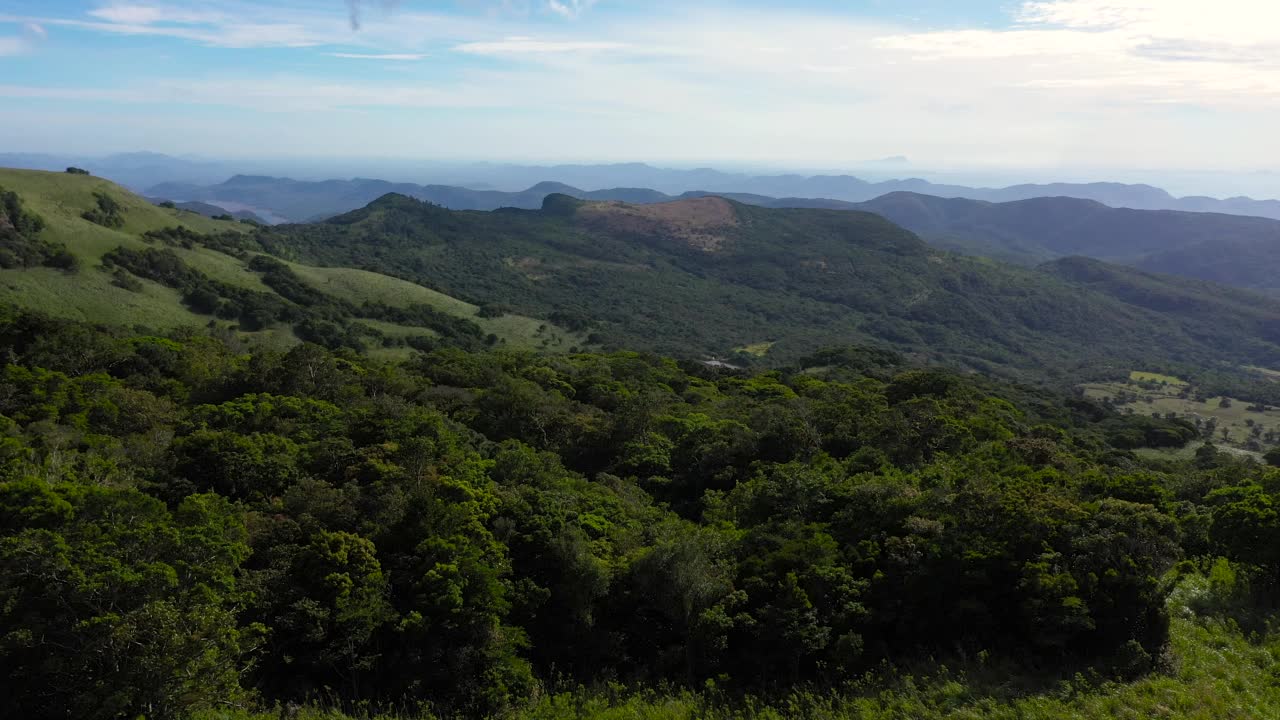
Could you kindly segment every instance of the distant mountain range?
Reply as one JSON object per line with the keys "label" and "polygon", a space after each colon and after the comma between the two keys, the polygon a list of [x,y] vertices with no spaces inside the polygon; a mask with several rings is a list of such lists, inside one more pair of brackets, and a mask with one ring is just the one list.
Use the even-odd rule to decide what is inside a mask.
{"label": "distant mountain range", "polygon": [[[59,171],[71,164],[153,196],[155,186],[191,188],[241,181],[236,172],[254,178],[255,182],[284,175],[306,179],[318,185],[339,182],[376,188],[371,180],[322,181],[317,178],[362,176],[393,179],[382,186],[384,192],[398,192],[459,209],[491,209],[498,206],[537,207],[526,199],[498,200],[451,199],[444,203],[415,188],[453,188],[521,196],[547,180],[571,188],[647,188],[670,199],[698,190],[723,195],[756,195],[771,198],[819,198],[848,202],[864,202],[895,191],[1000,202],[1059,196],[1093,200],[1113,207],[1235,214],[1280,219],[1280,200],[1260,200],[1249,198],[1176,197],[1157,186],[1109,182],[1024,184],[1002,187],[980,187],[932,182],[918,178],[871,181],[851,175],[757,174],[727,172],[710,168],[688,169],[663,168],[641,163],[540,165],[517,165],[482,163],[454,164],[408,161],[270,160],[209,161],[144,152],[92,157],[0,152],[0,166]],[[310,207],[306,214],[281,213],[294,222],[356,209],[380,195],[355,191],[340,207]],[[858,167],[875,174],[906,170],[904,163],[887,161]],[[210,197],[191,195],[171,199],[211,201]],[[429,177],[431,184],[418,184]]]}
{"label": "distant mountain range", "polygon": [[1152,271],[1212,281],[1274,293],[1280,291],[1280,221],[1267,218],[1196,212],[1135,210],[1109,207],[1097,202],[1064,197],[1048,197],[1002,203],[941,198],[911,193],[894,193],[847,208],[877,213],[916,233],[937,246],[1028,265],[1068,256],[1087,256]]}
{"label": "distant mountain range", "polygon": [[[650,203],[711,194],[766,207],[799,207],[837,209],[858,209],[857,204],[897,192],[971,199],[1000,203],[1044,197],[1065,197],[1094,201],[1110,207],[1244,215],[1280,219],[1280,200],[1176,198],[1156,187],[1110,183],[1026,185],[989,189],[935,184],[916,179],[871,183],[849,176],[729,176],[712,170],[682,171],[707,184],[675,195],[640,185],[591,190],[557,181],[542,180],[521,191],[512,192],[447,185],[421,185],[360,178],[348,180],[303,181],[269,176],[237,175],[219,184],[163,183],[148,188],[147,194],[172,200],[239,203],[256,212],[260,210],[297,222],[320,219],[356,209],[388,193],[397,193],[457,210],[492,210],[501,207],[536,209],[548,194],[559,193],[582,199]],[[584,175],[580,168],[597,166],[562,166],[576,169],[569,174]],[[725,177],[737,177],[736,184],[728,184]]]}
{"label": "distant mountain range", "polygon": [[[199,201],[187,201],[189,202],[174,203],[173,208],[196,213],[205,217],[222,219],[228,216],[237,220],[247,220],[261,224],[269,224],[261,217],[252,212],[245,210],[233,211],[223,207]],[[160,205],[169,201],[152,199],[153,203]]]}
{"label": "distant mountain range", "polygon": [[[276,219],[315,221],[363,206],[391,192],[455,210],[538,209],[549,194],[561,194],[583,200],[649,204],[714,195],[761,207],[865,211],[878,214],[944,248],[1029,265],[1072,255],[1088,256],[1140,268],[1272,292],[1280,291],[1280,220],[1220,213],[1114,208],[1095,200],[1067,197],[1039,197],[1003,202],[950,198],[899,191],[858,203],[835,199],[773,196],[740,192],[690,191],[677,196],[646,188],[617,188],[589,191],[556,182],[542,182],[517,193],[439,185],[417,185],[364,179],[311,182],[261,176],[237,176],[214,186],[163,184],[150,189],[153,196],[221,204]],[[1130,196],[1136,202],[1142,194],[1133,191]]]}
{"label": "distant mountain range", "polygon": [[12,168],[59,171],[71,166],[87,169],[95,175],[105,178],[139,191],[161,181],[179,181],[193,183],[215,183],[226,179],[230,173],[225,166],[218,163],[180,158],[158,153],[136,152],[97,157],[73,155],[58,155],[31,153],[0,153],[0,166]]}
{"label": "distant mountain range", "polygon": [[148,196],[178,201],[198,201],[216,204],[231,203],[298,222],[322,219],[360,208],[389,193],[396,193],[456,210],[495,210],[502,207],[533,209],[541,207],[544,198],[551,194],[560,193],[583,199],[614,200],[645,204],[671,200],[671,196],[654,190],[623,188],[594,191],[586,191],[556,182],[541,182],[521,192],[507,192],[442,185],[418,185],[369,179],[307,181],[261,176],[237,175],[222,183],[210,186],[178,183],[165,183],[149,188]]}

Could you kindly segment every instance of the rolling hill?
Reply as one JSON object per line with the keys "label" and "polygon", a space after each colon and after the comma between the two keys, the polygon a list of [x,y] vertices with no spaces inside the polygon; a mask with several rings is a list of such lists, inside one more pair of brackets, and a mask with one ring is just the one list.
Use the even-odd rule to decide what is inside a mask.
{"label": "rolling hill", "polygon": [[943,247],[1028,265],[1066,256],[1083,255],[1148,270],[1266,291],[1280,290],[1280,220],[1215,213],[1139,210],[1109,207],[1097,202],[1064,197],[1047,197],[999,203],[905,193],[895,193],[849,207],[875,212]]}
{"label": "rolling hill", "polygon": [[[161,207],[106,180],[90,176],[0,168],[0,188],[14,193],[24,211],[42,219],[38,240],[76,258],[73,269],[42,266],[0,268],[0,302],[36,309],[57,317],[161,330],[214,323],[243,331],[244,336],[276,344],[298,342],[299,327],[310,332],[309,339],[359,343],[373,352],[402,354],[413,342],[437,340],[442,333],[461,333],[476,343],[503,342],[516,347],[567,349],[584,343],[580,337],[551,323],[504,312],[483,317],[480,308],[401,279],[352,268],[319,268],[293,263],[280,270],[248,249],[250,224],[212,219],[186,209]],[[98,195],[109,197],[119,206],[120,227],[105,227],[82,216],[96,205]],[[272,308],[276,315],[253,323],[229,313],[230,300],[247,306]],[[221,312],[205,312],[191,299],[202,290],[218,295]],[[156,268],[159,261],[166,263],[163,275]],[[301,291],[285,283],[294,279]],[[344,331],[335,339],[333,327]],[[0,229],[8,220],[0,217]]]}
{"label": "rolling hill", "polygon": [[[899,190],[861,203],[818,197],[778,197],[742,192],[689,191],[677,196],[642,188],[618,188],[590,191],[555,182],[542,182],[517,193],[439,185],[418,185],[361,179],[312,182],[260,176],[238,176],[214,186],[168,184],[151,189],[156,196],[187,199],[181,206],[205,207],[218,202],[238,209],[241,215],[256,209],[270,220],[314,221],[359,208],[388,193],[397,193],[455,210],[538,209],[549,194],[561,194],[584,200],[649,204],[714,195],[761,207],[868,211],[884,216],[943,248],[1029,266],[1061,257],[1082,255],[1156,271],[1267,291],[1280,286],[1280,220],[1234,214],[1115,208],[1095,200],[1066,197],[1039,197],[1003,202],[941,197]],[[1137,205],[1160,204],[1138,200],[1156,196],[1150,191],[1129,190],[1125,197]],[[1071,192],[1071,188],[1056,186],[1022,186],[1020,191]],[[794,189],[821,191],[821,186],[801,186]]]}
{"label": "rolling hill", "polygon": [[[1115,271],[1115,282],[1101,285],[1054,269],[1027,269],[941,251],[881,217],[869,213],[814,209],[768,209],[708,196],[652,205],[581,201],[564,195],[549,196],[540,210],[453,211],[392,194],[364,208],[317,224],[277,227],[256,232],[256,240],[273,253],[313,264],[360,267],[400,276],[476,302],[507,303],[527,315],[550,318],[583,329],[604,345],[646,348],[679,355],[729,355],[737,348],[768,346],[764,362],[784,362],[825,346],[846,343],[876,343],[949,364],[1030,374],[1090,375],[1140,363],[1237,364],[1254,357],[1265,367],[1280,360],[1280,302],[1195,281]],[[1180,301],[1160,305],[1151,277]]]}
{"label": "rolling hill", "polygon": [[[334,346],[347,344],[400,353],[411,336],[467,344],[498,341],[557,352],[588,345],[645,349],[686,357],[724,357],[735,363],[783,364],[834,344],[871,344],[903,351],[919,359],[1031,378],[1089,379],[1138,367],[1175,367],[1231,372],[1240,366],[1280,367],[1280,302],[1213,284],[1144,273],[1076,258],[1033,269],[941,251],[877,214],[847,210],[766,208],[709,196],[643,205],[549,195],[538,210],[454,211],[393,193],[325,222],[264,228],[217,221],[153,205],[97,178],[5,170],[0,183],[16,190],[31,209],[50,218],[45,235],[82,259],[79,273],[39,268],[0,270],[0,298],[76,318],[164,327],[216,321],[291,341],[298,335]],[[119,196],[127,222],[122,229],[105,229],[79,216],[94,203],[95,190]],[[156,232],[179,227],[190,235]],[[122,272],[141,282],[120,282]]]}

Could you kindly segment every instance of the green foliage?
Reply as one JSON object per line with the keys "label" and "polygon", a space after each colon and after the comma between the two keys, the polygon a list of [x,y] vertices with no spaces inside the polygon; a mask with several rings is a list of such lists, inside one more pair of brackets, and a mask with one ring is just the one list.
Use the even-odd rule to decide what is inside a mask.
{"label": "green foliage", "polygon": [[6,519],[0,537],[0,669],[8,680],[0,710],[7,717],[69,716],[87,718],[147,717],[176,718],[240,698],[239,668],[254,631],[240,626],[235,620],[236,570],[249,554],[242,520],[229,503],[215,496],[190,496],[170,511],[160,502],[138,492],[24,479],[0,483],[0,515]]}
{"label": "green foliage", "polygon": [[107,228],[118,229],[123,227],[125,223],[120,203],[105,192],[95,192],[94,196],[97,206],[81,214],[84,219]]}
{"label": "green foliage", "polygon": [[[438,348],[404,365],[385,365],[312,345],[250,354],[201,334],[132,337],[10,312],[0,318],[0,342],[10,363],[0,377],[0,668],[22,685],[1,709],[19,716],[54,707],[61,715],[180,717],[222,701],[289,704],[320,699],[350,710],[426,709],[445,715],[517,714],[564,683],[590,685],[617,680],[634,687],[716,688],[773,702],[809,688],[841,688],[849,679],[953,657],[1124,682],[1158,669],[1169,651],[1168,572],[1182,558],[1222,557],[1227,565],[1202,565],[1211,590],[1195,608],[1265,630],[1260,604],[1280,577],[1280,483],[1273,472],[1220,455],[1176,467],[1142,466],[1127,451],[1126,419],[1080,401],[940,370],[908,367],[892,355],[852,350],[822,353],[822,370],[727,373],[637,353],[559,355]],[[182,267],[157,264],[156,269],[182,279]]]}
{"label": "green foliage", "polygon": [[0,187],[0,268],[16,268],[44,266],[74,271],[78,269],[78,260],[61,244],[42,240],[40,236],[45,227],[45,222],[41,217],[26,210],[20,197],[15,193]]}
{"label": "green foliage", "polygon": [[77,175],[90,175],[90,171],[76,167],[72,166],[66,168],[65,172],[68,174]]}

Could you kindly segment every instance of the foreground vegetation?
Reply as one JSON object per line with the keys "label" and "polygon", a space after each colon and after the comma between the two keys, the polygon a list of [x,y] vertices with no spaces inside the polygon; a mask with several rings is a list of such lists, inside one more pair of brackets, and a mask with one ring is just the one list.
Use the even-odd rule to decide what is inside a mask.
{"label": "foreground vegetation", "polygon": [[[1217,618],[1174,617],[1170,655],[1176,666],[1129,683],[1099,682],[1080,676],[1030,688],[1017,686],[1021,668],[979,666],[967,670],[932,667],[926,675],[913,675],[904,670],[869,677],[842,688],[800,691],[777,699],[745,698],[707,690],[678,690],[638,691],[617,686],[559,692],[513,712],[509,717],[526,720],[905,720],[1097,720],[1162,718],[1166,720],[1251,720],[1280,717],[1280,691],[1274,681],[1280,645],[1273,639],[1261,642],[1244,637],[1237,629]],[[389,720],[431,720],[431,715],[419,713],[347,714],[331,707],[312,706],[285,709],[285,715],[300,720],[343,720],[374,717]],[[200,713],[199,720],[279,720],[280,708],[264,711],[217,710]]]}
{"label": "foreground vegetation", "polygon": [[[1163,699],[1201,713],[1227,706],[1174,695],[1163,676],[1217,645],[1259,662],[1229,624],[1264,638],[1280,562],[1280,472],[1207,449],[1185,463],[1144,463],[1131,448],[1187,444],[1197,433],[1185,422],[1117,413],[1093,402],[907,364],[883,350],[830,350],[785,371],[726,373],[636,353],[549,355],[440,348],[396,366],[306,343],[284,352],[246,347],[234,334],[137,335],[10,311],[0,322],[0,349],[7,363],[0,378],[0,673],[10,681],[0,711],[6,717],[148,718],[217,717],[316,704],[351,713],[453,716],[727,716],[759,706],[778,716],[899,716],[917,707],[932,713],[1015,713]],[[988,701],[981,699],[1012,669],[1021,679]],[[1168,609],[1191,608],[1172,641]]]}

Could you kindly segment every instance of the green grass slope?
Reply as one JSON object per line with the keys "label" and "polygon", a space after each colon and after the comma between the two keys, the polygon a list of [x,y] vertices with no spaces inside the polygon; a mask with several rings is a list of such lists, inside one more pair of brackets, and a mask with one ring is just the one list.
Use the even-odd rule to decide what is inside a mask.
{"label": "green grass slope", "polygon": [[[246,233],[252,229],[243,223],[213,219],[180,209],[160,207],[106,180],[92,176],[0,168],[0,187],[17,192],[26,210],[39,216],[45,223],[40,239],[65,246],[80,262],[79,272],[66,272],[49,268],[0,268],[0,302],[37,309],[54,316],[100,323],[165,329],[209,323],[211,317],[190,311],[182,302],[180,291],[142,278],[137,289],[120,288],[101,266],[104,256],[118,248],[144,250],[156,246],[141,237],[144,233],[178,227],[203,234]],[[296,263],[289,266],[304,282],[336,300],[360,305],[368,301],[399,308],[420,304],[469,321],[514,347],[563,352],[586,344],[584,338],[547,322],[520,315],[481,318],[479,307],[410,282],[355,268],[319,268]],[[201,245],[167,247],[188,266],[219,283],[256,293],[276,294],[248,264],[255,252],[238,257]],[[110,229],[81,217],[97,204],[95,193],[104,193],[120,204],[123,226]],[[422,327],[366,319],[364,323],[391,337],[436,336]],[[287,327],[277,327],[245,334],[273,345],[297,343],[297,336]]]}
{"label": "green grass slope", "polygon": [[553,324],[524,315],[508,314],[490,318],[482,317],[478,306],[408,281],[366,270],[341,267],[315,267],[290,262],[290,267],[302,278],[321,291],[357,303],[369,302],[382,303],[396,307],[405,307],[417,304],[426,305],[451,315],[473,321],[487,333],[492,333],[514,347],[566,351],[586,344],[581,333],[573,333]]}
{"label": "green grass slope", "polygon": [[[199,232],[240,231],[244,225],[205,218],[194,214],[159,207],[106,180],[90,176],[27,170],[0,169],[0,187],[17,192],[28,210],[44,219],[43,239],[65,245],[85,266],[80,273],[70,274],[46,268],[0,270],[0,301],[35,308],[56,316],[93,322],[169,328],[208,321],[182,307],[175,291],[153,283],[145,283],[142,290],[134,293],[112,285],[110,275],[93,270],[105,254],[120,246],[133,247],[146,246],[138,237],[144,232],[178,226]],[[114,230],[85,220],[81,215],[96,205],[94,193],[106,193],[121,204],[125,225]],[[226,263],[209,251],[196,251],[217,274],[227,276]]]}

